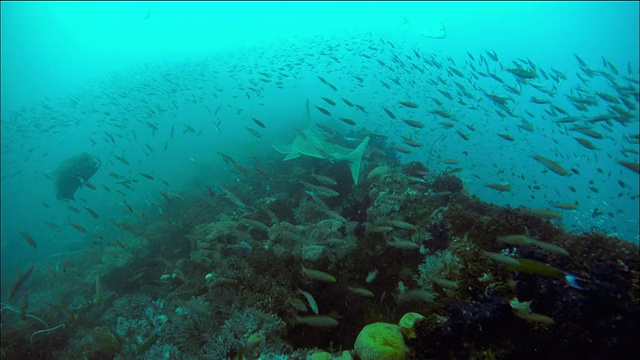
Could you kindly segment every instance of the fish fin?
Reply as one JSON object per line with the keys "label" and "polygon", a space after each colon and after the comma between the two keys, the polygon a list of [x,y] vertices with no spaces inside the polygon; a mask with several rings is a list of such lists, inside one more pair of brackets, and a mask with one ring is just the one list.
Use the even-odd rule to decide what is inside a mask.
{"label": "fish fin", "polygon": [[565,279],[568,285],[569,285],[574,288],[581,290],[583,289],[578,283],[578,281],[584,281],[583,279],[569,273],[565,272]]}
{"label": "fish fin", "polygon": [[309,99],[306,99],[306,116],[307,128],[311,128],[311,117],[310,108]]}
{"label": "fish fin", "polygon": [[296,151],[289,152],[288,155],[282,160],[285,161],[293,159],[300,157],[300,153]]}
{"label": "fish fin", "polygon": [[346,160],[348,161],[354,182],[357,186],[360,169],[362,157],[370,139],[370,137],[366,137],[358,146],[358,147],[348,154],[346,156]]}
{"label": "fish fin", "polygon": [[289,155],[291,152],[291,146],[287,145],[278,145],[272,144],[272,147],[277,151],[280,153]]}

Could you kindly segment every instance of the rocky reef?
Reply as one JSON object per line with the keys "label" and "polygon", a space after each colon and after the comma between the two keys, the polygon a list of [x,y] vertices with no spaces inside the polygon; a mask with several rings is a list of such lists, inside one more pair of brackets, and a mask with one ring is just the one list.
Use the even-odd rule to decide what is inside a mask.
{"label": "rocky reef", "polygon": [[[99,262],[80,258],[50,285],[45,271],[33,273],[31,302],[48,295],[56,302],[22,311],[19,304],[2,304],[2,358],[110,359],[209,358],[286,359],[377,358],[378,345],[356,341],[362,329],[373,323],[391,329],[396,350],[385,350],[393,359],[637,358],[639,279],[640,256],[637,245],[597,233],[571,234],[556,221],[529,209],[502,208],[483,202],[467,192],[456,173],[433,173],[421,162],[399,165],[379,138],[371,141],[382,152],[366,152],[358,186],[354,186],[349,169],[316,159],[297,159],[286,164],[274,157],[271,177],[246,175],[246,186],[199,189],[168,206],[163,217],[135,225],[145,231],[128,235],[119,248],[110,248],[97,255]],[[404,347],[396,344],[404,336]]]}

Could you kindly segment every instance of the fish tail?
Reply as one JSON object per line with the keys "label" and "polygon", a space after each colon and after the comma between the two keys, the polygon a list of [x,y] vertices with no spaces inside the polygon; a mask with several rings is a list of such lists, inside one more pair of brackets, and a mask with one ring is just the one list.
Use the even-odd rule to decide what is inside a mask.
{"label": "fish tail", "polygon": [[576,276],[572,274],[565,272],[564,271],[565,278],[565,282],[566,280],[567,284],[574,288],[581,290],[584,289],[578,283],[578,281],[584,281],[583,279]]}

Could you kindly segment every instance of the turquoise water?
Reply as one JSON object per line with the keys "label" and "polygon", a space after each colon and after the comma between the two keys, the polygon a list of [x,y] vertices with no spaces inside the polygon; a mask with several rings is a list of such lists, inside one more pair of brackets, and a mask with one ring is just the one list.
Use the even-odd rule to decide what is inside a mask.
{"label": "turquoise water", "polygon": [[[489,203],[512,208],[552,209],[563,215],[553,223],[575,233],[595,231],[638,244],[638,173],[619,164],[619,160],[638,165],[638,2],[532,3],[385,3],[267,3],[153,3],[2,3],[2,286],[3,300],[30,264],[36,264],[36,272],[58,271],[64,259],[86,253],[99,257],[111,251],[94,245],[130,236],[121,223],[134,224],[139,237],[149,225],[178,214],[169,208],[195,194],[225,193],[218,184],[239,188],[250,183],[256,198],[275,196],[282,156],[271,145],[290,144],[306,124],[305,102],[309,99],[312,120],[335,129],[344,136],[343,147],[354,148],[368,133],[387,135],[386,144],[406,147],[403,136],[423,144],[410,153],[394,153],[404,165],[414,160],[427,164],[432,175],[456,168],[467,192]],[[54,187],[55,171],[63,161],[85,151],[103,164],[88,181],[95,189],[82,185],[75,191],[75,202],[57,199]],[[275,183],[257,185],[218,153],[227,154],[255,176],[254,166],[273,175]],[[557,175],[531,157],[536,154],[556,161],[569,176]],[[536,79],[521,79],[505,70],[519,67],[535,70]],[[568,97],[595,98],[598,103],[580,111]],[[603,136],[600,140],[570,129],[575,125],[588,126]],[[485,94],[509,97],[505,111]],[[403,118],[421,122],[425,127],[418,128],[402,123]],[[486,184],[509,185],[510,191],[495,191]],[[590,140],[596,151],[579,144],[575,137]],[[20,233],[30,234],[38,248],[31,248]],[[552,206],[557,203],[579,205],[572,211]],[[449,120],[433,113],[440,108],[453,116]],[[398,103],[409,100],[420,106],[414,109]],[[531,102],[531,97],[550,101],[542,105]],[[578,117],[570,123],[556,123],[569,116]],[[355,121],[355,127],[340,121],[340,117]],[[606,121],[588,121],[610,113]],[[626,112],[624,116],[612,109],[611,104]],[[363,106],[365,112],[340,99]],[[581,69],[577,56],[587,64]],[[329,117],[316,107],[331,111]],[[533,131],[521,128],[528,123]]]}

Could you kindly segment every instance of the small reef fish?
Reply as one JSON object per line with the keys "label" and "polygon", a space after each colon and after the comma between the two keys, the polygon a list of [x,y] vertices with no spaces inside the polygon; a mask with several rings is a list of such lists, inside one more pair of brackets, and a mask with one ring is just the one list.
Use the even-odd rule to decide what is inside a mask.
{"label": "small reef fish", "polygon": [[312,174],[315,180],[325,185],[329,185],[334,186],[332,185],[337,185],[337,182],[331,178],[325,176],[314,174]]}
{"label": "small reef fish", "polygon": [[396,145],[395,145],[391,147],[391,148],[401,153],[408,154],[413,152],[414,151],[408,148]]}
{"label": "small reef fish", "polygon": [[334,283],[336,282],[336,278],[333,276],[327,273],[318,270],[312,269],[307,268],[303,266],[301,266],[301,267],[303,274],[310,278],[318,280],[323,282]]}
{"label": "small reef fish", "polygon": [[434,278],[431,280],[444,288],[451,289],[458,289],[459,287],[458,283],[455,282],[450,280],[438,278]]}
{"label": "small reef fish", "polygon": [[134,226],[125,222],[114,222],[114,225],[121,228],[133,233],[136,233],[136,230]]}
{"label": "small reef fish", "polygon": [[551,219],[561,219],[563,215],[555,211],[548,209],[528,209],[528,211],[535,215],[542,217],[540,218]]}
{"label": "small reef fish", "polygon": [[400,229],[411,230],[417,230],[418,228],[414,225],[410,223],[404,221],[398,220],[391,220],[389,223],[393,226]]}
{"label": "small reef fish", "polygon": [[552,160],[542,156],[538,155],[531,155],[534,159],[542,164],[548,169],[553,172],[561,176],[569,176],[569,172],[567,171],[561,166],[556,162]]}
{"label": "small reef fish", "polygon": [[435,298],[434,293],[421,289],[412,289],[406,291],[398,296],[398,302],[402,303],[409,301],[414,301],[433,302]]}
{"label": "small reef fish", "polygon": [[367,276],[365,281],[367,282],[365,283],[372,283],[375,279],[378,273],[378,270],[372,270],[374,271],[370,271]]}
{"label": "small reef fish", "polygon": [[554,206],[554,207],[566,210],[573,210],[577,209],[579,205],[578,204],[564,203],[556,203],[551,205]]}
{"label": "small reef fish", "polygon": [[577,282],[584,280],[576,276],[551,266],[547,264],[532,260],[524,259],[518,259],[505,255],[490,252],[482,251],[484,255],[491,259],[505,264],[509,270],[530,274],[543,276],[560,280],[577,289],[583,289]]}
{"label": "small reef fish", "polygon": [[393,238],[396,240],[392,241],[386,241],[387,245],[392,247],[404,250],[410,250],[419,249],[420,245],[408,240],[404,240],[397,238]]}
{"label": "small reef fish", "polygon": [[311,294],[307,292],[300,289],[298,289],[298,292],[304,296],[307,301],[309,305],[309,306],[314,313],[317,314],[319,313],[319,309],[317,304],[315,300]]}
{"label": "small reef fish", "polygon": [[367,227],[367,231],[371,232],[375,232],[379,233],[384,232],[388,232],[394,230],[394,228],[390,226],[384,225],[382,226],[377,226]]}
{"label": "small reef fish", "polygon": [[306,312],[308,311],[307,307],[304,302],[300,299],[296,297],[294,298],[290,298],[289,301],[290,305],[292,305],[297,311],[302,312]]}
{"label": "small reef fish", "polygon": [[367,297],[374,297],[374,293],[366,289],[359,287],[348,287],[348,290],[353,293],[359,295]]}
{"label": "small reef fish", "polygon": [[334,327],[339,325],[338,321],[331,317],[322,315],[314,315],[311,316],[296,317],[296,324],[302,324],[307,325],[313,327]]}
{"label": "small reef fish", "polygon": [[505,264],[510,265],[518,265],[519,263],[518,259],[516,259],[510,256],[497,253],[493,252],[482,251],[482,254],[488,258],[495,261]]}
{"label": "small reef fish", "polygon": [[535,246],[552,253],[564,255],[568,256],[569,252],[559,246],[549,243],[538,240],[540,239],[534,238],[526,235],[516,234],[511,235],[499,236],[496,238],[500,242],[513,245],[530,245]]}
{"label": "small reef fish", "polygon": [[489,183],[491,184],[485,184],[485,186],[498,191],[500,192],[511,191],[511,187],[509,185],[503,184]]}
{"label": "small reef fish", "polygon": [[548,277],[564,281],[568,285],[577,289],[583,289],[577,282],[584,280],[576,276],[551,266],[547,264],[532,260],[526,259],[517,259],[518,264],[516,265],[511,264],[507,265],[508,270]]}

